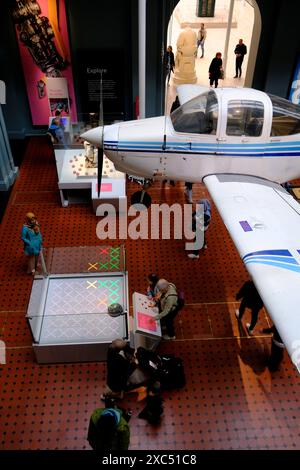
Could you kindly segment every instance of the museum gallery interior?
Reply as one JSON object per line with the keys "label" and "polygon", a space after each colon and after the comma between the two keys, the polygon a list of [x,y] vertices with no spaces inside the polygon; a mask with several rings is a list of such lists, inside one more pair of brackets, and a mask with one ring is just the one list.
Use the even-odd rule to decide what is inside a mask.
{"label": "museum gallery interior", "polygon": [[[300,63],[298,30],[299,4],[290,0],[123,0],[88,2],[81,0],[2,0],[0,25],[0,362],[0,450],[92,450],[87,437],[92,411],[106,407],[100,396],[108,392],[108,349],[114,340],[121,339],[134,350],[150,354],[147,368],[139,355],[131,358],[135,370],[127,379],[125,393],[117,396],[116,406],[131,411],[129,450],[297,450],[300,446],[299,370],[300,324],[296,314],[299,299],[300,246],[297,235],[300,222],[300,174],[296,157],[300,155]],[[140,417],[150,385],[160,382],[164,411],[156,424]],[[253,290],[248,305],[241,287],[250,279]],[[152,295],[149,290],[149,274],[156,274]],[[200,245],[190,246],[200,233]],[[253,305],[256,294],[261,304]],[[170,364],[178,366],[173,375]]]}

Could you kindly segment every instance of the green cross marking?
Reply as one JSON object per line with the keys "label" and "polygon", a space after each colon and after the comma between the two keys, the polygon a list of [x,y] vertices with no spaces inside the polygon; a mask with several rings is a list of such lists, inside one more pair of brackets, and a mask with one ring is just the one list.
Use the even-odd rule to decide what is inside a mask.
{"label": "green cross marking", "polygon": [[108,261],[105,263],[99,261],[99,270],[105,269],[107,270],[109,269],[108,266],[109,261]]}
{"label": "green cross marking", "polygon": [[109,302],[112,303],[118,302],[120,299],[120,292],[121,288],[120,284],[120,280],[114,280],[108,279],[106,280],[98,280],[98,288],[106,288],[109,290],[108,295]]}
{"label": "green cross marking", "polygon": [[111,269],[114,268],[118,269],[120,262],[120,247],[116,247],[118,248],[111,248],[111,253],[110,251],[111,259],[110,261],[111,265]]}

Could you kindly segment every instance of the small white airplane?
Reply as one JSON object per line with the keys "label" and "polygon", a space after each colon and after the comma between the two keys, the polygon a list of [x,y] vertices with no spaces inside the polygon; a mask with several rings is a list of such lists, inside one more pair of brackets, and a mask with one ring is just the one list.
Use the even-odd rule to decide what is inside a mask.
{"label": "small white airplane", "polygon": [[300,205],[280,184],[300,177],[300,107],[286,100],[257,90],[244,88],[223,88],[212,89],[195,85],[180,85],[177,90],[181,106],[168,116],[119,123],[90,130],[83,134],[82,138],[97,146],[103,145],[105,153],[119,171],[151,179],[167,179],[205,183],[250,275],[254,282],[294,364],[300,373]]}

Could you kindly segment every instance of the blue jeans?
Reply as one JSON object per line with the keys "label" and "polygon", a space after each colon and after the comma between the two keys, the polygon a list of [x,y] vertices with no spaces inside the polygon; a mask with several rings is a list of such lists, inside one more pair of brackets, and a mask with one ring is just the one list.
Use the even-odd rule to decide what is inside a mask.
{"label": "blue jeans", "polygon": [[63,129],[59,128],[57,129],[55,129],[55,135],[58,141],[58,143],[62,145],[66,148],[67,148],[67,146]]}
{"label": "blue jeans", "polygon": [[197,43],[197,47],[198,49],[200,45],[201,46],[202,56],[204,56],[204,41],[202,40],[203,41],[198,40]]}

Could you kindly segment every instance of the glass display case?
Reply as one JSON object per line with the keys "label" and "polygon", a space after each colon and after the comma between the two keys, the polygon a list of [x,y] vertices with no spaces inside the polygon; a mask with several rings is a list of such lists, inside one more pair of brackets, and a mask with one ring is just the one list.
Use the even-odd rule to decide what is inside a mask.
{"label": "glass display case", "polygon": [[[46,259],[48,276],[36,275],[33,284],[27,312],[27,317],[33,340],[33,347],[37,362],[42,363],[97,361],[106,360],[107,346],[118,337],[129,341],[128,320],[128,309],[129,311],[127,273],[125,269],[125,254],[123,246],[111,247],[99,246],[101,247],[73,247],[48,249]],[[121,306],[119,315],[110,315],[108,307],[114,304]]]}
{"label": "glass display case", "polygon": [[97,183],[97,148],[84,141],[80,136],[84,132],[94,127],[99,126],[99,118],[94,112],[87,115],[81,115],[78,123],[70,125],[67,120],[67,125],[62,124],[61,129],[56,130],[58,137],[52,139],[55,155],[59,188],[62,205],[66,207],[71,203],[85,202],[91,200],[95,213],[98,206],[101,202],[109,203],[118,211],[120,207],[119,203],[121,199],[125,200],[126,196],[126,174],[116,171],[112,162],[104,156],[102,172],[101,193],[100,198],[98,198]]}

